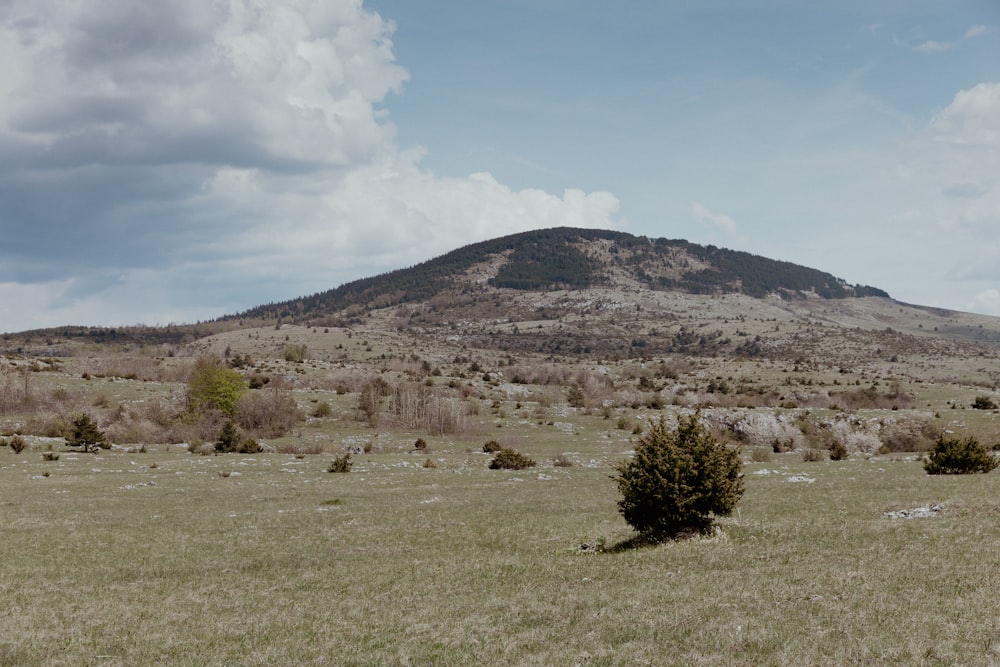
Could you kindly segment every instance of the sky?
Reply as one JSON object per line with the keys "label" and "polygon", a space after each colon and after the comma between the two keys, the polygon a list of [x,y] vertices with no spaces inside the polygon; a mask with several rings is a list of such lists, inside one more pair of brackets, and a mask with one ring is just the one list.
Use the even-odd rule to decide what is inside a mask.
{"label": "sky", "polygon": [[900,301],[1000,316],[1000,4],[994,0],[848,0],[820,3],[791,0],[364,0],[0,0],[0,291],[0,332],[60,326],[189,323],[334,288],[345,282],[418,263],[464,245],[520,231],[557,226],[595,227],[721,246],[825,270],[851,283],[877,286]]}

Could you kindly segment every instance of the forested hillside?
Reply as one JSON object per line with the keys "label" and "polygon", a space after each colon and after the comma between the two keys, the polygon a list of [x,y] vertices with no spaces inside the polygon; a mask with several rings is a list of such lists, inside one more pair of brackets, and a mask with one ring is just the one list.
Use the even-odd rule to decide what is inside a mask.
{"label": "forested hillside", "polygon": [[742,293],[759,298],[773,293],[792,298],[811,293],[827,299],[863,296],[889,296],[882,290],[866,286],[853,286],[829,273],[740,251],[695,244],[684,240],[652,239],[615,231],[569,228],[555,228],[517,234],[469,245],[414,266],[350,282],[334,289],[280,303],[270,303],[246,311],[232,317],[297,319],[329,315],[353,306],[382,307],[428,300],[448,289],[470,289],[467,273],[478,264],[496,266],[485,285],[499,289],[532,290],[577,289],[611,285],[625,277],[651,290],[673,290],[693,294]]}

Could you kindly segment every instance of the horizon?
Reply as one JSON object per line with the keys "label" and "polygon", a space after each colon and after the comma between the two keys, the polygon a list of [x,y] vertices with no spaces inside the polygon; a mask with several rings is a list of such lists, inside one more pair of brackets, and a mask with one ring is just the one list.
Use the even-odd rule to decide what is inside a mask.
{"label": "horizon", "polygon": [[902,302],[1000,317],[1000,210],[1000,7],[973,0],[944,7],[930,0],[801,8],[773,0],[712,4],[642,0],[615,9],[591,0],[572,5],[550,0],[529,4],[490,0],[470,6],[436,1],[418,7],[400,0],[272,1],[251,12],[242,0],[213,8],[188,0],[152,6],[64,8],[55,0],[15,0],[0,18],[0,47],[10,65],[0,79],[0,220],[6,241],[0,249],[0,330],[11,332],[57,327],[193,323],[337,288],[345,283],[430,260],[459,247],[509,234],[559,226],[598,228],[727,248],[825,271],[851,284],[876,286]]}

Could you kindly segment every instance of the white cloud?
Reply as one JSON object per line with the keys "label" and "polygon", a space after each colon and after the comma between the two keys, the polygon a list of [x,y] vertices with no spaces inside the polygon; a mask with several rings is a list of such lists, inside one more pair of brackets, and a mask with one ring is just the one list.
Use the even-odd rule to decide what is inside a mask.
{"label": "white cloud", "polygon": [[886,189],[881,195],[896,202],[900,208],[886,219],[886,227],[893,232],[900,255],[923,268],[910,279],[906,288],[927,302],[961,304],[978,312],[991,312],[990,291],[1000,280],[1000,244],[994,240],[1000,225],[1000,83],[987,82],[958,92],[951,102],[918,131],[902,149],[893,180],[886,181]]}
{"label": "white cloud", "polygon": [[0,249],[0,310],[6,330],[71,323],[165,322],[200,318],[330,288],[349,280],[419,261],[464,244],[511,232],[557,225],[616,227],[618,200],[608,193],[567,190],[561,197],[537,190],[513,191],[486,174],[440,179],[420,167],[421,150],[400,150],[382,103],[408,80],[408,73],[393,60],[392,25],[354,0],[311,0],[139,3],[122,0],[11,0],[0,10],[0,206],[5,239]]}
{"label": "white cloud", "polygon": [[956,42],[943,42],[931,40],[928,40],[912,48],[916,51],[926,53],[941,53],[949,51],[954,48],[957,44]]}
{"label": "white cloud", "polygon": [[908,225],[926,228],[957,230],[978,233],[1000,228],[1000,83],[983,83],[957,93],[951,103],[937,114],[910,142],[897,169],[900,185],[908,190],[910,200],[905,218]]}
{"label": "white cloud", "polygon": [[985,35],[993,32],[997,29],[993,26],[983,25],[977,25],[969,28],[964,35],[964,39],[967,39]]}
{"label": "white cloud", "polygon": [[993,26],[985,25],[975,25],[968,29],[958,41],[941,41],[929,40],[913,47],[913,50],[925,53],[942,53],[950,51],[958,46],[964,41],[992,33],[996,30]]}
{"label": "white cloud", "polygon": [[726,234],[731,235],[735,233],[736,229],[736,223],[734,219],[725,214],[714,212],[700,202],[694,201],[691,206],[691,213],[696,219],[708,222]]}

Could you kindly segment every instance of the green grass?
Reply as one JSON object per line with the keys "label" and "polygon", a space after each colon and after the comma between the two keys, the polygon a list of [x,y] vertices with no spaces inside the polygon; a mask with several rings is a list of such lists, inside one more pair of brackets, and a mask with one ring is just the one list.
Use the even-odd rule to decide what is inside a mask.
{"label": "green grass", "polygon": [[[1000,659],[1000,510],[996,475],[928,477],[916,461],[859,460],[803,464],[795,453],[747,466],[747,490],[735,516],[722,520],[716,536],[615,553],[593,553],[581,544],[620,544],[633,535],[615,510],[616,494],[609,467],[538,468],[514,472],[486,470],[489,456],[455,447],[431,452],[440,467],[423,469],[424,453],[357,456],[350,475],[326,474],[329,456],[241,455],[198,457],[174,448],[136,455],[113,451],[92,455],[62,453],[59,462],[43,462],[36,447],[19,456],[0,451],[0,665],[226,665],[331,664],[487,665],[996,664]],[[945,513],[924,519],[889,519],[884,511],[945,502]],[[524,447],[540,460],[545,447]],[[795,473],[816,481],[789,483]],[[593,458],[594,444],[580,458]]]}

